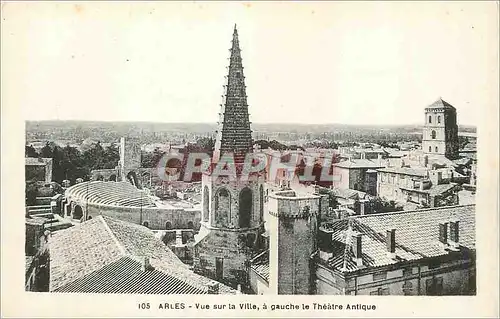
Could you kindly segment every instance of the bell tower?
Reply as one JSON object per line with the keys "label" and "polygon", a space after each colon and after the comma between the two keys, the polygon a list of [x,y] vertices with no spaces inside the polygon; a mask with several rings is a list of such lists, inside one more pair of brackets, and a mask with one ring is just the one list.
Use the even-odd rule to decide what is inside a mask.
{"label": "bell tower", "polygon": [[[253,143],[249,117],[245,82],[238,36],[238,32],[235,25],[233,33],[232,44],[230,51],[230,61],[220,109],[216,141],[211,169],[202,178],[202,216],[200,232],[195,236],[194,251],[194,270],[204,275],[233,286],[247,284],[247,264],[251,258],[260,248],[259,238],[263,230],[264,190],[265,174],[255,174],[246,179],[242,180],[240,174],[246,155],[253,152]],[[224,162],[229,166],[234,166],[236,174],[236,179],[215,173],[213,169],[219,162]],[[226,162],[229,156],[230,161]]]}
{"label": "bell tower", "polygon": [[425,119],[423,131],[422,145],[423,151],[426,155],[440,155],[452,159],[458,157],[458,136],[457,115],[456,110],[452,105],[440,98],[429,106],[425,108]]}

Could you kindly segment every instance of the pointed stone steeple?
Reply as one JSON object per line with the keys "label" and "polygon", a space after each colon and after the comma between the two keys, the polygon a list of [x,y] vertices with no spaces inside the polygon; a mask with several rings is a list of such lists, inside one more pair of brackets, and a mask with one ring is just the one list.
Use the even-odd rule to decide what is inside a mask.
{"label": "pointed stone steeple", "polygon": [[237,29],[235,24],[233,33],[232,46],[230,50],[230,61],[228,69],[228,73],[224,87],[224,94],[222,97],[221,109],[219,116],[218,127],[214,153],[214,162],[217,162],[223,154],[234,153],[235,164],[243,163],[246,154],[253,151],[253,143],[249,117],[245,83]]}

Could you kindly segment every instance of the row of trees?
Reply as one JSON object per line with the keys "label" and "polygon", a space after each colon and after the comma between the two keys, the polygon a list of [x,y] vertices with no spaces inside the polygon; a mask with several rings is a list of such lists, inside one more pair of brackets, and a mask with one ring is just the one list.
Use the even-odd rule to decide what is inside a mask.
{"label": "row of trees", "polygon": [[82,151],[75,147],[69,145],[61,147],[52,142],[47,142],[45,146],[39,152],[31,145],[25,147],[25,157],[33,157],[52,158],[53,162],[53,180],[60,183],[64,180],[70,180],[73,184],[77,178],[82,178],[86,180],[90,179],[90,174],[93,169],[110,169],[115,168],[119,160],[119,150],[116,144],[112,144],[105,148],[98,142],[93,144],[88,148]]}

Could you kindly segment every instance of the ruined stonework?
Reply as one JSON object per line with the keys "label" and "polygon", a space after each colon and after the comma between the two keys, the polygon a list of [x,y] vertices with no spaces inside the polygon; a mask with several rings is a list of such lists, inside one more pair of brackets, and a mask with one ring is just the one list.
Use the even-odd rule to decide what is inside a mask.
{"label": "ruined stonework", "polygon": [[141,150],[139,142],[133,139],[121,137],[120,142],[120,159],[119,163],[120,181],[129,181],[135,186],[139,188],[141,187],[140,182],[138,175],[138,171],[141,166]]}
{"label": "ruined stonework", "polygon": [[439,99],[425,109],[425,123],[423,131],[422,143],[423,153],[431,155],[441,155],[451,159],[457,158],[459,146],[458,137],[457,115],[456,110],[452,105],[441,99]]}
{"label": "ruined stonework", "polygon": [[301,195],[292,190],[277,192],[269,195],[268,210],[270,217],[269,225],[270,241],[269,288],[272,294],[314,294],[315,288],[313,275],[314,269],[312,258],[317,250],[318,218],[320,211],[320,196],[311,194]]}

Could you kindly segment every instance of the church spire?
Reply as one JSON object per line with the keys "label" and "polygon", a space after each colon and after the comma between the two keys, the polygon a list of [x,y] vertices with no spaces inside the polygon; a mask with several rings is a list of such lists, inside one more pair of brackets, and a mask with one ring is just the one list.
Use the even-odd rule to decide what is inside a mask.
{"label": "church spire", "polygon": [[221,156],[227,153],[234,153],[235,163],[243,163],[247,153],[252,152],[253,148],[252,132],[251,131],[249,117],[245,83],[242,63],[241,52],[239,45],[238,32],[235,24],[233,33],[232,44],[230,51],[228,73],[224,87],[224,94],[222,97],[221,109],[219,116],[218,128],[214,154],[214,161],[218,161]]}

